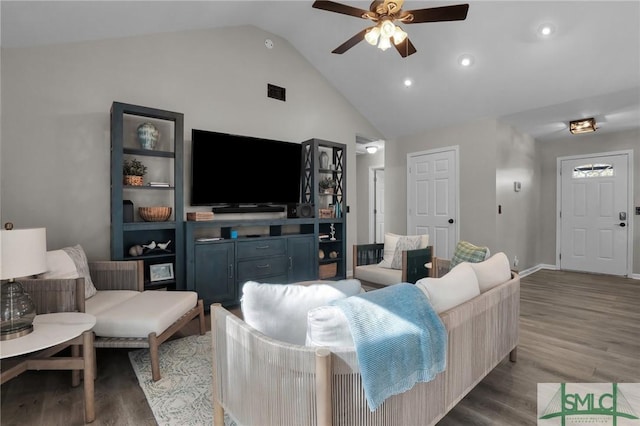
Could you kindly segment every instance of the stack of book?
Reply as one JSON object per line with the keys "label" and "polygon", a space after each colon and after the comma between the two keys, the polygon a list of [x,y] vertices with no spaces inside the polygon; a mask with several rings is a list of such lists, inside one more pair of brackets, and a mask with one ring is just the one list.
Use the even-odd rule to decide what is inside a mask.
{"label": "stack of book", "polygon": [[213,220],[214,218],[214,213],[212,212],[188,212],[187,215],[187,220],[190,221],[204,221]]}

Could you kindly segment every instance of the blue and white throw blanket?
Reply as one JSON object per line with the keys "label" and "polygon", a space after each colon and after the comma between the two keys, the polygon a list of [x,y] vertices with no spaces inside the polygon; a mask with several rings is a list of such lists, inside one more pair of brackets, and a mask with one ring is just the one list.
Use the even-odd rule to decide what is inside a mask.
{"label": "blue and white throw blanket", "polygon": [[370,410],[374,411],[389,397],[411,389],[417,382],[428,382],[446,368],[447,332],[441,320],[422,291],[414,285],[407,283],[401,283],[381,289],[333,301],[345,314],[352,334],[366,398]]}

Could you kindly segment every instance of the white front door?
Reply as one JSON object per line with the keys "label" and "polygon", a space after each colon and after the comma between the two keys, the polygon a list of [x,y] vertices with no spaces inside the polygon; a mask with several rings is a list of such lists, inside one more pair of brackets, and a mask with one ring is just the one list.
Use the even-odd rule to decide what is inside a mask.
{"label": "white front door", "polygon": [[559,249],[559,269],[619,275],[627,275],[629,267],[629,215],[629,154],[622,153],[614,155],[600,155],[575,158],[559,159],[560,176]]}
{"label": "white front door", "polygon": [[407,160],[407,231],[408,235],[421,234],[429,234],[429,244],[434,247],[435,256],[451,259],[458,239],[457,209],[458,203],[457,166],[458,152],[457,147],[441,149],[409,154]]}

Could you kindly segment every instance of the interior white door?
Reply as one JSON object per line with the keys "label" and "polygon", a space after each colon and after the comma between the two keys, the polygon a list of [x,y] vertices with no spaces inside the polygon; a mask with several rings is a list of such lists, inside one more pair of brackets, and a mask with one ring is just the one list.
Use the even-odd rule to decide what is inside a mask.
{"label": "interior white door", "polygon": [[384,169],[376,169],[374,178],[375,190],[375,212],[374,210],[375,218],[375,243],[384,243],[384,215],[385,217],[384,210]]}
{"label": "interior white door", "polygon": [[453,148],[408,154],[407,183],[407,233],[411,235],[416,234],[429,234],[429,242],[434,248],[435,256],[451,259],[458,237],[457,208],[458,203],[457,168],[457,150]]}
{"label": "interior white door", "polygon": [[628,266],[629,234],[628,208],[629,156],[625,154],[615,155],[566,159],[561,161],[560,227],[561,241],[559,257],[560,269],[620,275],[626,275]]}

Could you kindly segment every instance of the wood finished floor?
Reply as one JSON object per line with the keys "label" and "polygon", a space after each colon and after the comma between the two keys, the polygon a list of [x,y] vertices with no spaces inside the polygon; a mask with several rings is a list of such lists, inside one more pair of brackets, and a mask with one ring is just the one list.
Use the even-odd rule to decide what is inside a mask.
{"label": "wood finished floor", "polygon": [[[452,410],[437,426],[470,425],[536,425],[537,382],[640,382],[640,281],[608,276],[543,270],[521,279],[521,304],[520,339],[517,364],[504,360]],[[0,425],[83,425],[83,387],[71,388],[69,372],[45,371],[35,372],[29,371],[1,386]],[[156,425],[155,420],[129,362],[126,350],[98,349],[98,375],[95,385],[96,420],[92,425]],[[197,326],[192,322],[181,335],[197,334]]]}

